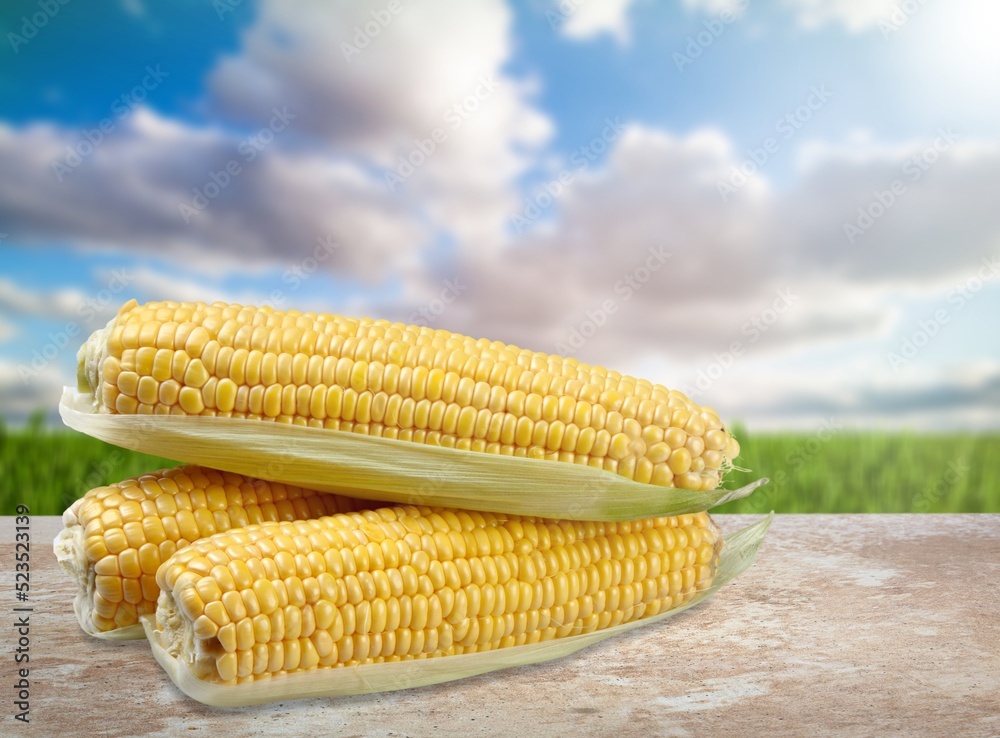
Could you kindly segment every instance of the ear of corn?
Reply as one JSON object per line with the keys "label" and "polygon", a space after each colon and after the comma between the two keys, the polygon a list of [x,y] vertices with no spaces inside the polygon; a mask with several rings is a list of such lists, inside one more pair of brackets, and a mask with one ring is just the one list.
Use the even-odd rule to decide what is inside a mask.
{"label": "ear of corn", "polygon": [[305,670],[458,655],[532,643],[602,629],[680,606],[712,584],[721,540],[707,513],[615,523],[569,522],[437,508],[389,507],[307,521],[252,526],[204,539],[171,557],[156,573],[161,592],[156,622],[171,632],[193,672],[204,681],[236,683]]}
{"label": "ear of corn", "polygon": [[153,612],[160,593],[155,577],[159,564],[197,540],[238,527],[272,521],[304,520],[369,507],[370,502],[188,465],[160,471],[90,490],[63,514],[64,529],[57,537],[53,546],[60,565],[78,585],[73,607],[83,630],[92,635],[115,640],[144,637],[138,617]]}
{"label": "ear of corn", "polygon": [[157,612],[142,618],[156,658],[184,693],[207,704],[233,706],[286,699],[367,693],[426,685],[523,664],[557,658],[638,625],[663,619],[697,602],[750,566],[771,517],[729,538],[724,548],[707,514],[615,524],[549,521],[422,508],[386,508],[292,524],[266,524],[211,537],[180,552],[163,565],[157,576],[162,592]]}
{"label": "ear of corn", "polygon": [[699,406],[675,390],[569,359],[439,330],[375,320],[223,304],[163,302],[125,306],[104,333],[84,371],[101,406],[114,413],[226,416],[298,424],[463,449],[591,465],[643,483],[697,490],[715,489],[726,460],[737,456],[738,446],[713,410]]}
{"label": "ear of corn", "polygon": [[[716,491],[720,476],[740,449],[713,411],[666,387],[561,357],[442,331],[373,320],[222,304],[161,302],[142,305],[126,304],[106,328],[96,332],[79,352],[84,408],[72,397],[60,409],[68,425],[113,442],[173,456],[323,489],[342,484],[366,490],[372,498],[567,518],[615,520],[697,511],[750,492]],[[262,463],[277,467],[265,474],[259,471]]]}

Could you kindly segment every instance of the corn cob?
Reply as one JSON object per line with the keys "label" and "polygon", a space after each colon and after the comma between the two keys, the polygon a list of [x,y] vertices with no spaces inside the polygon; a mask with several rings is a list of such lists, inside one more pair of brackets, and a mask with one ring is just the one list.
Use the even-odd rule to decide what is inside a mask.
{"label": "corn cob", "polygon": [[225,304],[155,302],[140,306],[132,300],[80,350],[80,389],[93,393],[99,409],[108,413],[224,416],[287,423],[468,450],[590,465],[642,483],[693,490],[713,490],[740,448],[712,409],[697,405],[679,391],[570,359],[443,331],[383,321]]}
{"label": "corn cob", "polygon": [[712,584],[722,540],[708,513],[614,523],[563,521],[401,505],[292,523],[267,523],[212,536],[176,553],[156,573],[161,592],[151,639],[193,678],[168,669],[175,681],[234,685],[323,669],[491,651],[602,630],[679,607]]}
{"label": "corn cob", "polygon": [[193,466],[163,470],[90,490],[64,513],[64,529],[53,544],[61,566],[79,584],[74,607],[82,628],[90,634],[116,638],[142,637],[138,616],[153,612],[160,593],[154,576],[161,563],[196,540],[235,528],[270,521],[303,520],[372,506],[370,502]]}

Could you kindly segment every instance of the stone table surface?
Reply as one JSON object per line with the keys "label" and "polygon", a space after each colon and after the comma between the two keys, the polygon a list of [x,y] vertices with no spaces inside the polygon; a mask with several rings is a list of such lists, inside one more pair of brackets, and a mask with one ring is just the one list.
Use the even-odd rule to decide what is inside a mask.
{"label": "stone table surface", "polygon": [[[356,736],[502,735],[557,736],[580,734],[664,736],[778,735],[907,736],[1000,736],[1000,515],[778,515],[752,569],[704,603],[672,619],[627,633],[557,661],[508,670],[432,687],[349,698],[301,700],[237,709],[209,708],[184,697],[155,663],[144,641],[113,643],[89,638],[79,630],[71,609],[72,585],[57,568],[50,544],[61,525],[58,517],[38,517],[31,520],[30,725],[13,720],[15,669],[13,518],[0,518],[0,552],[7,592],[3,595],[0,735],[222,736],[329,735]],[[755,516],[717,516],[724,531],[734,531],[757,520]]]}

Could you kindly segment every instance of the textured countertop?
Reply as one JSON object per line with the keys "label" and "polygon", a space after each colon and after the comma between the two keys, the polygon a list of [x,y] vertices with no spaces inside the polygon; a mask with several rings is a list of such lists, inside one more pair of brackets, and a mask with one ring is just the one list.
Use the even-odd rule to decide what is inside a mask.
{"label": "textured countertop", "polygon": [[[728,735],[935,735],[1000,736],[1000,553],[1000,515],[777,515],[755,566],[708,601],[675,618],[625,634],[558,661],[493,673],[433,687],[350,698],[293,701],[239,709],[208,708],[188,699],[176,689],[154,661],[144,641],[113,643],[88,638],[79,629],[71,610],[72,588],[55,563],[50,544],[61,525],[57,516],[31,520],[30,726],[13,720],[15,665],[13,518],[0,518],[0,559],[3,567],[5,626],[0,629],[0,735],[212,736],[337,735],[349,736],[514,735],[525,737],[579,734],[665,736]],[[758,519],[751,516],[718,516],[724,531],[731,532]]]}

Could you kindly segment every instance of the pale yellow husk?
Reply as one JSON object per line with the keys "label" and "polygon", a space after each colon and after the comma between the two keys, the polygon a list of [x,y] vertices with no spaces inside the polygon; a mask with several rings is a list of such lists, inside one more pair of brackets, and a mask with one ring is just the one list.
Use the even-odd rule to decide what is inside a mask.
{"label": "pale yellow husk", "polygon": [[693,491],[638,483],[606,471],[587,466],[471,452],[314,428],[232,418],[169,416],[123,415],[97,412],[93,397],[65,387],[59,410],[66,426],[115,445],[180,461],[315,489],[395,503],[450,507],[542,517],[615,522],[699,512],[748,495],[768,480],[763,478],[736,490]]}

